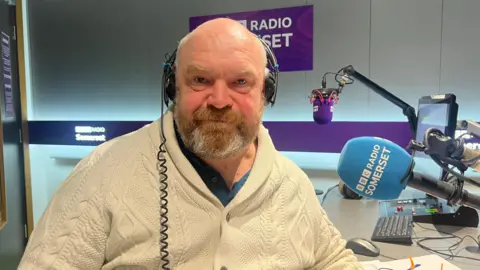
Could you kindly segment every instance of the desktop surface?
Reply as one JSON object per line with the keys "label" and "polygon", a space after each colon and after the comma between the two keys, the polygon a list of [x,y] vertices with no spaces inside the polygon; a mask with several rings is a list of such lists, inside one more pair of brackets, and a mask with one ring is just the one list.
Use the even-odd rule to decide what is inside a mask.
{"label": "desktop surface", "polygon": [[[333,224],[338,228],[345,240],[361,237],[361,238],[370,239],[381,212],[379,201],[366,199],[358,200],[345,200],[335,188],[328,193],[324,201],[323,206]],[[357,255],[360,261],[370,261],[375,260],[386,261],[390,261],[390,258],[400,259],[433,254],[416,245],[416,240],[414,239],[414,244],[410,246],[401,245],[378,242],[373,242],[381,249],[381,256],[375,258]],[[438,232],[433,225],[421,223],[422,224],[414,224],[414,238],[427,237],[440,237],[445,236]],[[437,230],[451,233],[461,237],[470,235],[476,238],[480,233],[480,228],[462,228],[450,226],[436,226]],[[468,270],[479,270],[480,261],[456,258],[448,261],[461,269]],[[437,249],[445,249],[459,241],[457,239],[444,239],[429,241],[422,243],[429,247]],[[338,179],[331,179],[311,178],[315,187],[325,190],[339,182]],[[476,258],[480,259],[480,255],[472,254],[466,251],[463,247],[476,245],[472,240],[467,238],[460,246],[458,255]],[[407,188],[402,194],[401,199],[409,200],[411,198],[425,197],[423,193]],[[480,194],[480,189],[467,185],[466,188],[473,193]],[[320,201],[323,196],[319,196]]]}

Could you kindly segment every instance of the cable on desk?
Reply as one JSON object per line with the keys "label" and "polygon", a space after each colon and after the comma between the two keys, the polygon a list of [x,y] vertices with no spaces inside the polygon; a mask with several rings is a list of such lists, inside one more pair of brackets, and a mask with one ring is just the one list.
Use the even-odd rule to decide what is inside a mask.
{"label": "cable on desk", "polygon": [[339,186],[339,184],[337,184],[333,186],[328,189],[325,193],[321,201],[321,205],[323,205],[324,201],[325,203],[326,198],[330,191],[331,191]]}
{"label": "cable on desk", "polygon": [[392,257],[382,254],[378,255],[380,256],[391,260],[399,260],[396,258]]}
{"label": "cable on desk", "polygon": [[[432,229],[424,227],[417,223],[415,224],[426,230],[438,232],[449,235],[450,236],[438,237],[418,237],[417,245],[425,250],[430,251],[436,253],[440,255],[447,256],[447,259],[462,258],[476,260],[480,261],[480,259],[473,258],[469,257],[458,256],[458,253],[464,249],[460,249],[456,254],[453,254],[453,251],[458,248],[461,243],[467,238],[471,238],[476,244],[480,246],[480,241],[476,239],[470,235],[468,235],[461,237],[454,234],[442,231]],[[433,249],[426,246],[421,242],[436,240],[445,240],[447,239],[456,239],[460,240],[446,249]],[[439,251],[449,251],[451,255],[445,254]],[[478,237],[480,240],[480,235]]]}
{"label": "cable on desk", "polygon": [[[434,253],[441,256],[445,256],[447,260],[451,260],[456,258],[465,259],[476,261],[480,261],[480,258],[476,258],[457,255],[464,249],[461,249],[454,254],[455,249],[457,249],[462,242],[467,238],[471,238],[476,244],[480,246],[480,235],[475,239],[472,235],[467,235],[463,237],[458,236],[454,234],[434,229],[427,228],[422,226],[418,223],[414,223],[418,226],[423,229],[442,233],[449,236],[437,237],[420,237],[414,238],[417,245],[421,248],[429,252]],[[448,239],[458,239],[458,242],[450,246],[446,249],[436,249],[426,246],[423,242],[431,241],[436,240],[445,240]],[[450,254],[442,252],[447,250]]]}

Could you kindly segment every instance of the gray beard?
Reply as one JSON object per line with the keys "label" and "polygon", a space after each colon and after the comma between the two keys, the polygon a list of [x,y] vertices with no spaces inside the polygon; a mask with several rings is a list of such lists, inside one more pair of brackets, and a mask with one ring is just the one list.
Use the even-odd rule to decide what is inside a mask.
{"label": "gray beard", "polygon": [[208,148],[205,142],[205,138],[203,134],[202,135],[198,128],[194,130],[194,131],[187,140],[188,142],[183,141],[187,147],[194,153],[198,156],[205,159],[223,159],[231,157],[236,155],[242,151],[247,147],[249,143],[244,140],[239,134],[234,134],[236,135],[229,139],[229,143],[222,149],[214,149]]}

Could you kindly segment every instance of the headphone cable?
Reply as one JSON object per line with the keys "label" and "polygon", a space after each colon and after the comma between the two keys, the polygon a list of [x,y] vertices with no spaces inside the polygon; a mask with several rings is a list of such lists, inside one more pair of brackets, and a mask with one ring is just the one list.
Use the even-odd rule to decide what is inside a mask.
{"label": "headphone cable", "polygon": [[[162,86],[163,90],[161,94],[161,108],[160,129],[161,141],[157,155],[157,168],[159,172],[160,180],[159,182],[160,186],[159,190],[160,196],[160,252],[162,269],[166,270],[170,270],[169,266],[170,260],[169,262],[168,241],[168,197],[168,184],[167,180],[168,178],[167,171],[168,169],[166,165],[167,161],[165,156],[166,152],[166,137],[164,131],[164,112],[165,78],[165,72],[162,78]],[[169,65],[168,61],[165,65]],[[168,112],[168,106],[167,109]]]}

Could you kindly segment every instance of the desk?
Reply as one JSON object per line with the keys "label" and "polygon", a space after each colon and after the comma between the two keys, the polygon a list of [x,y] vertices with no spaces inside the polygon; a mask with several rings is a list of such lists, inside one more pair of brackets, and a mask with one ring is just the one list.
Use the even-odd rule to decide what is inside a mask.
{"label": "desk", "polygon": [[[330,219],[339,230],[345,240],[358,237],[370,239],[379,215],[378,201],[366,199],[356,201],[343,199],[337,189],[333,189],[327,196],[324,202],[323,206]],[[411,246],[406,246],[375,242],[380,249],[382,255],[400,259],[417,256],[432,254],[414,244]],[[480,228],[460,228],[448,226],[439,226],[438,229],[461,237],[466,235],[470,235],[476,238],[480,233]],[[462,269],[467,270],[479,270],[480,261],[456,258],[448,261]],[[337,179],[328,179],[315,177],[311,177],[313,183],[315,188],[322,189],[326,192],[332,186],[338,183]],[[437,240],[429,241],[422,243],[430,247],[438,249],[448,247],[459,240],[450,239],[448,240]],[[414,237],[438,237],[442,235],[435,231],[426,230],[415,226],[414,229],[415,232]],[[423,193],[407,188],[402,194],[401,198],[408,198],[425,196]],[[375,258],[357,255],[360,261],[369,261],[373,260],[388,261],[391,259],[382,256]],[[480,255],[471,254],[463,249],[458,255],[472,257],[480,259]],[[471,246],[476,244],[470,239],[466,239],[460,246],[459,250],[467,246]],[[465,185],[470,192],[478,194],[480,189]],[[433,225],[427,224],[419,224],[426,228],[434,229]],[[324,195],[318,197],[320,201]]]}

